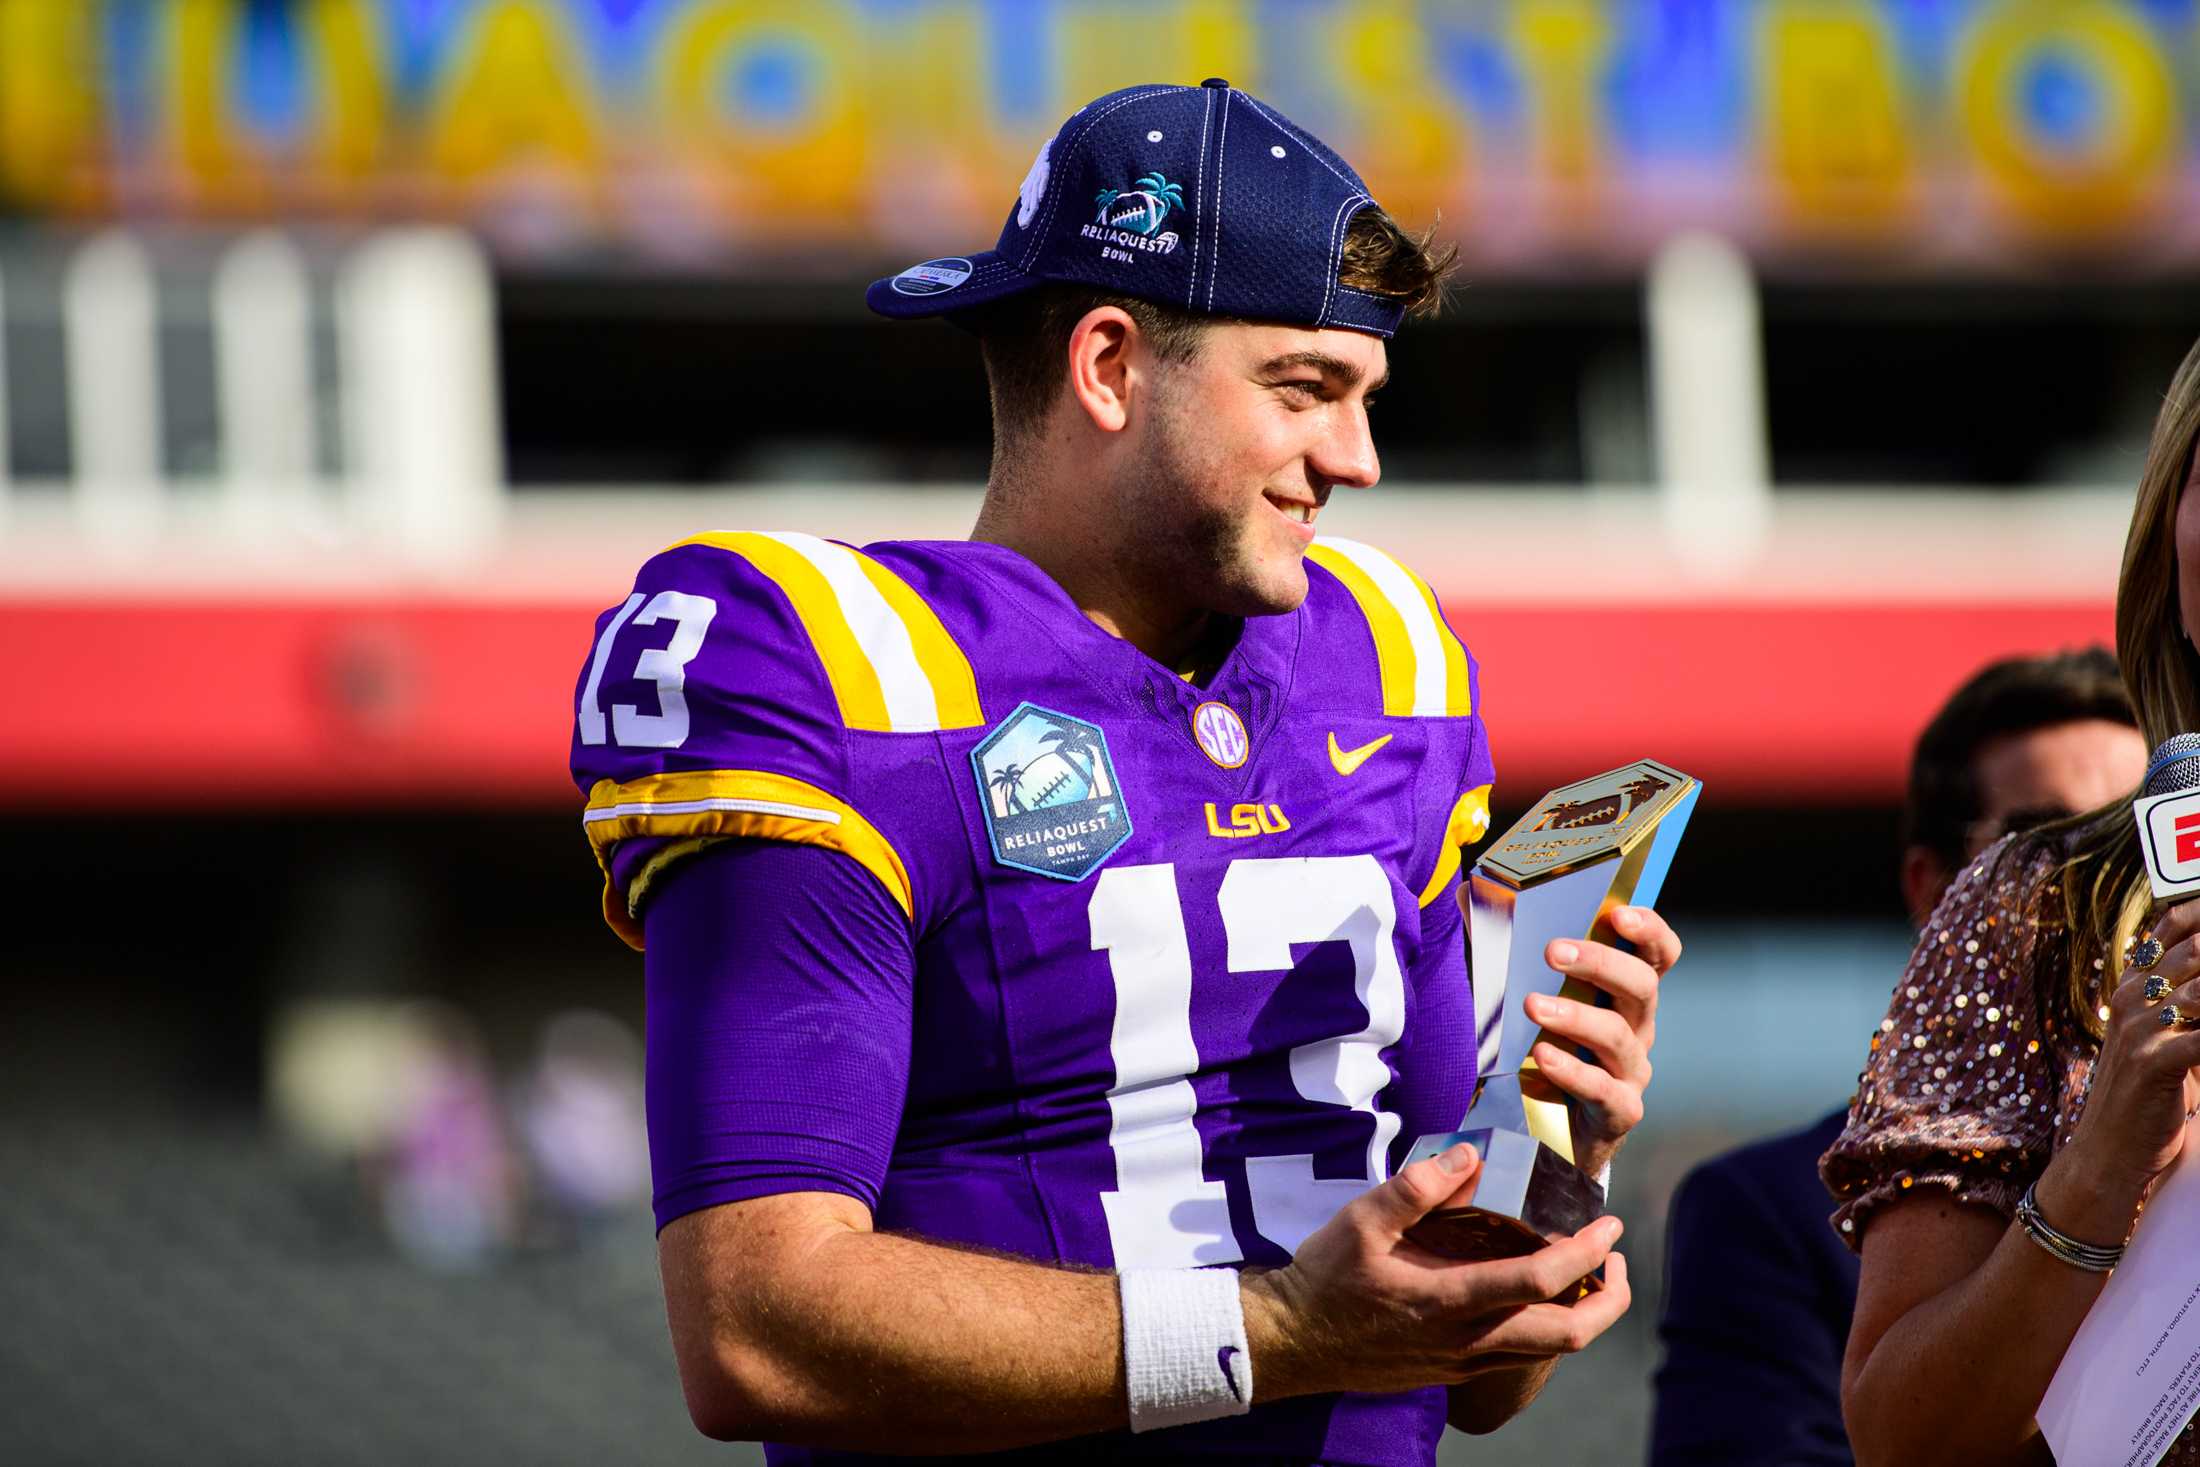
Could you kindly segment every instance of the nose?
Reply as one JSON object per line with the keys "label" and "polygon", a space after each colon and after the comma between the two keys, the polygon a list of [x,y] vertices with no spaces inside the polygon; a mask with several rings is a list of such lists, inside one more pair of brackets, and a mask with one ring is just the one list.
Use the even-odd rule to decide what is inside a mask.
{"label": "nose", "polygon": [[1374,486],[1380,475],[1379,459],[1373,440],[1370,422],[1364,405],[1351,401],[1337,402],[1328,427],[1310,460],[1310,467],[1327,484],[1363,488]]}

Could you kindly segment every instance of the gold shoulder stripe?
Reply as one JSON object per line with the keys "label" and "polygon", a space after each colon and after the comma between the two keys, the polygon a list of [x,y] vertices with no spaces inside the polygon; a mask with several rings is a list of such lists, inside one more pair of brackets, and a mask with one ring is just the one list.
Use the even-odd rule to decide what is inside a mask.
{"label": "gold shoulder stripe", "polygon": [[679,544],[711,546],[741,556],[787,595],[824,668],[845,727],[866,731],[922,732],[984,725],[972,666],[936,614],[910,586],[878,562],[847,547],[806,534],[735,532],[696,536]]}
{"label": "gold shoulder stripe", "polygon": [[1458,799],[1448,819],[1434,872],[1419,894],[1418,905],[1424,909],[1440,896],[1462,865],[1462,847],[1479,840],[1487,830],[1490,819],[1488,804],[1490,786],[1486,784],[1468,791]]}
{"label": "gold shoulder stripe", "polygon": [[1352,540],[1332,537],[1309,548],[1309,555],[1338,576],[1358,602],[1374,633],[1382,676],[1384,711],[1387,716],[1458,717],[1472,711],[1466,654],[1445,623],[1435,597],[1426,583],[1387,552]]}
{"label": "gold shoulder stripe", "polygon": [[1317,542],[1307,549],[1307,556],[1335,576],[1349,592],[1365,617],[1374,640],[1380,673],[1383,707],[1385,716],[1409,716],[1414,712],[1415,656],[1402,616],[1356,563],[1334,547]]}
{"label": "gold shoulder stripe", "polygon": [[704,837],[752,837],[819,846],[844,853],[874,874],[906,915],[914,916],[913,888],[905,864],[888,840],[850,805],[803,781],[762,771],[718,770],[655,774],[622,783],[605,780],[594,785],[583,816],[585,830],[605,877],[604,911],[607,922],[631,947],[643,947],[641,925],[610,881],[610,849],[621,839],[646,836],[686,840]]}
{"label": "gold shoulder stripe", "polygon": [[1465,650],[1446,622],[1432,588],[1417,574],[1407,568],[1406,573],[1418,591],[1426,606],[1440,644],[1445,664],[1446,712],[1449,716],[1465,716],[1473,711],[1471,682]]}
{"label": "gold shoulder stripe", "polygon": [[941,729],[982,727],[986,722],[977,692],[973,667],[931,607],[901,578],[870,557],[850,551],[864,575],[905,624],[918,663],[932,685]]}

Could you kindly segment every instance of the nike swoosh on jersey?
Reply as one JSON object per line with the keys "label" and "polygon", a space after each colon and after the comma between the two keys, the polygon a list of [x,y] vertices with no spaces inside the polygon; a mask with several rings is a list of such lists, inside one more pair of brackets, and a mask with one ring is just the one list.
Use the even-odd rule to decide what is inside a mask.
{"label": "nike swoosh on jersey", "polygon": [[1331,763],[1340,775],[1349,776],[1356,772],[1367,760],[1391,741],[1393,735],[1386,734],[1351,750],[1341,749],[1333,731],[1328,734],[1328,752]]}

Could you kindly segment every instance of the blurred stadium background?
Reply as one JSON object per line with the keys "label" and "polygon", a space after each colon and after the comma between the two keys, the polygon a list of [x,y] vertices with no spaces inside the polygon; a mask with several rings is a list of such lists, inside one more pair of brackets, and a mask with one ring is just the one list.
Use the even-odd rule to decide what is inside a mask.
{"label": "blurred stadium background", "polygon": [[1507,818],[1547,786],[1651,753],[1709,785],[1664,905],[1690,946],[1663,1010],[1652,1114],[1618,1170],[1642,1302],[1519,1423],[1447,1462],[1632,1461],[1643,1450],[1664,1203],[1685,1167],[1715,1147],[1814,1116],[1844,1098],[1907,946],[1894,888],[1895,814],[1909,741],[1943,693],[1987,657],[2106,639],[2123,523],[2157,397],[2200,324],[2200,11],[2194,0],[1385,0],[0,0],[0,645],[15,673],[0,725],[0,846],[16,914],[0,947],[0,1461],[755,1461],[688,1430],[664,1338],[639,1145],[639,962],[604,930],[565,765],[571,691],[596,612],[652,549],[700,527],[804,528],[848,540],[964,533],[985,468],[986,403],[973,344],[950,327],[872,321],[860,285],[911,260],[988,244],[1037,144],[1082,100],[1127,82],[1225,76],[1273,101],[1357,160],[1393,213],[1458,238],[1466,261],[1451,313],[1400,335],[1378,425],[1385,484],[1332,505],[1323,525],[1408,554],[1482,661]]}

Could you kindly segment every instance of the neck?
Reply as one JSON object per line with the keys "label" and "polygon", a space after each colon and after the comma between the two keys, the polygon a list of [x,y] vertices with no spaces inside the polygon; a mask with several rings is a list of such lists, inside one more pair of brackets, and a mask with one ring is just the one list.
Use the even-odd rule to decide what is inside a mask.
{"label": "neck", "polygon": [[1216,641],[1218,617],[1186,600],[1166,577],[1144,575],[1133,546],[1110,515],[1094,512],[1104,497],[1091,492],[1090,486],[1047,482],[1050,476],[1013,474],[997,461],[971,540],[1004,546],[1026,557],[1057,583],[1086,617],[1103,630],[1134,645],[1153,660],[1178,671],[1202,671],[1202,653]]}

